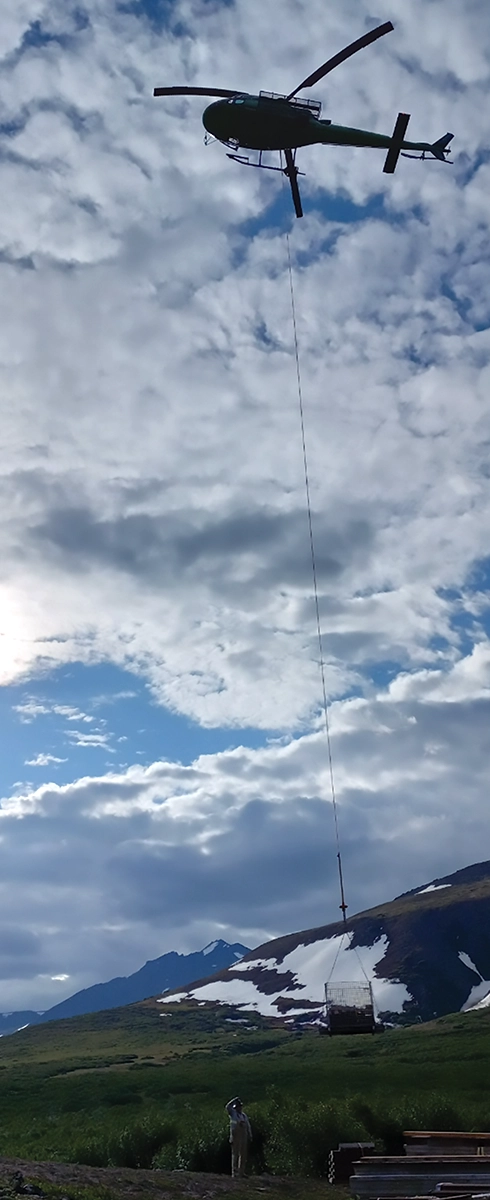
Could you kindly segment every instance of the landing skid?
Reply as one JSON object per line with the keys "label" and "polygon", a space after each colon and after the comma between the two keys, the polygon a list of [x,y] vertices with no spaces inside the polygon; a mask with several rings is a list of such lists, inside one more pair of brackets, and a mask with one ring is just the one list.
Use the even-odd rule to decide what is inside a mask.
{"label": "landing skid", "polygon": [[[281,163],[280,167],[263,162],[263,157],[264,151],[259,151],[258,156],[258,161],[250,161],[249,157],[233,152],[226,154],[229,158],[241,164],[259,169],[265,169],[279,172],[286,176],[289,180],[296,214],[298,218],[303,216],[302,204],[297,179],[299,174],[305,175],[299,171],[295,164],[296,150],[288,149],[284,150],[286,166],[282,166],[282,157],[283,151],[279,151]],[[233,144],[234,150],[238,150],[239,147]]]}

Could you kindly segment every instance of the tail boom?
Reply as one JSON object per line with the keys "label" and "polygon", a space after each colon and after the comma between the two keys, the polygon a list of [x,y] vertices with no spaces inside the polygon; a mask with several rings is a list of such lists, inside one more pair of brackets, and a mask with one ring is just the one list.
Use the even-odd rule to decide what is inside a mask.
{"label": "tail boom", "polygon": [[385,149],[387,154],[383,170],[387,173],[394,173],[400,155],[407,152],[419,155],[431,155],[440,161],[445,161],[453,135],[449,133],[434,143],[405,141],[405,133],[410,119],[409,114],[399,113],[392,136],[333,124],[323,120],[314,120],[314,127],[316,136],[311,138],[311,142],[315,141],[327,145],[346,145],[354,147],[367,147]]}

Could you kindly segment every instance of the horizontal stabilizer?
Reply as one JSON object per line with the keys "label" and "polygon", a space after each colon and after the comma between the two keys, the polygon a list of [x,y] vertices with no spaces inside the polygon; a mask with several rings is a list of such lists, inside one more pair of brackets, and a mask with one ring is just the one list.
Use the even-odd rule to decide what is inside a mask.
{"label": "horizontal stabilizer", "polygon": [[441,161],[445,161],[445,157],[447,149],[454,136],[452,133],[448,133],[442,137],[431,146],[431,150],[435,157]]}
{"label": "horizontal stabilizer", "polygon": [[410,117],[410,115],[405,113],[399,113],[394,129],[390,145],[383,169],[384,173],[394,173],[396,168],[403,144]]}

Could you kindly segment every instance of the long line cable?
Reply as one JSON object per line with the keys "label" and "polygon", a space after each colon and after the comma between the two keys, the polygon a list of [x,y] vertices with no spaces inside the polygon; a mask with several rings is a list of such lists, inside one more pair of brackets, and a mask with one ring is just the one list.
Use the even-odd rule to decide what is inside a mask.
{"label": "long line cable", "polygon": [[325,665],[318,588],[318,578],[312,513],[310,481],[306,437],[302,381],[300,361],[293,273],[289,233],[286,232],[286,240],[292,316],[293,336],[296,368],[301,436],[310,549],[311,557],[316,625],[319,652],[324,722],[327,742],[329,770],[335,833],[341,902],[340,907],[345,928],[347,907],[346,903],[341,854],[337,801],[334,772],[325,673]]}
{"label": "long line cable", "polygon": [[[329,711],[326,688],[325,665],[318,588],[318,581],[312,511],[310,482],[307,447],[302,383],[292,263],[289,233],[286,232],[287,257],[290,288],[293,334],[297,381],[300,424],[310,548],[317,635],[319,651],[324,723],[327,742],[329,770],[332,800],[341,902],[339,906],[342,912],[344,929],[329,978],[332,977],[347,931],[347,907],[343,875],[337,801],[330,730]],[[371,984],[356,946],[353,947],[365,980]]]}

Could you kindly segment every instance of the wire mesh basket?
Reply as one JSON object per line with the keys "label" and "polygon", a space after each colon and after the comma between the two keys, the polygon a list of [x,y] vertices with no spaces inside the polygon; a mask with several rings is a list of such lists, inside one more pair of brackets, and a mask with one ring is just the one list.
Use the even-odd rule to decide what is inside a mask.
{"label": "wire mesh basket", "polygon": [[372,987],[369,982],[339,982],[325,984],[325,997],[327,1008],[331,1006],[350,1008],[363,1008],[367,1006],[373,1007],[373,998]]}
{"label": "wire mesh basket", "polygon": [[347,982],[325,984],[325,1029],[328,1034],[348,1034],[375,1033],[376,1025],[372,988],[370,983]]}

